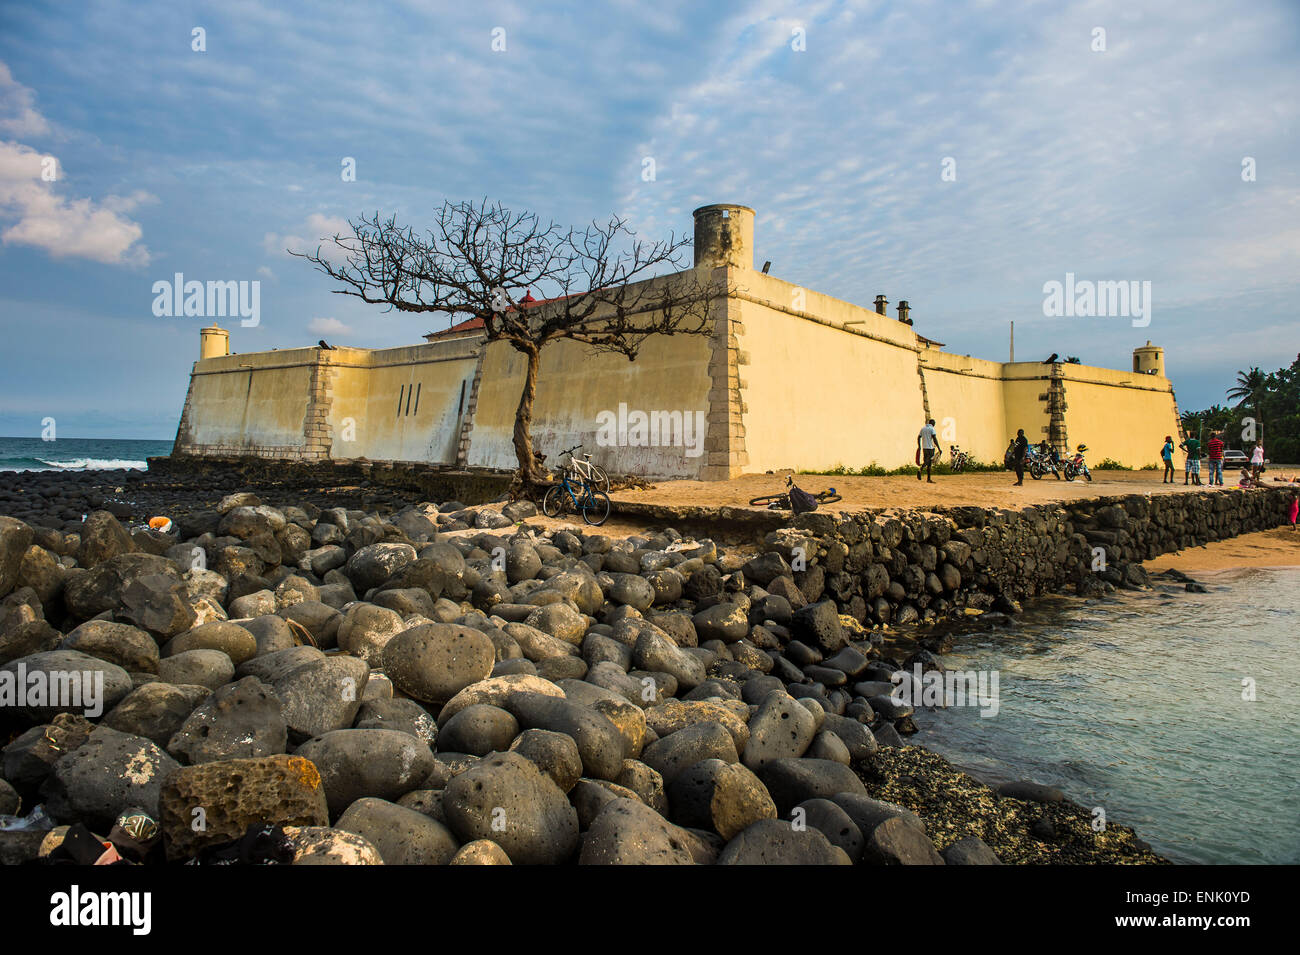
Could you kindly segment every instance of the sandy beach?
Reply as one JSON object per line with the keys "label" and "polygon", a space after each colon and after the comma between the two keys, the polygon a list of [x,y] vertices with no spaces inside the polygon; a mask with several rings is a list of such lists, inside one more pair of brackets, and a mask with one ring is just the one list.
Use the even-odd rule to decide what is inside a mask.
{"label": "sandy beach", "polygon": [[[843,499],[825,509],[848,512],[899,508],[923,510],[959,506],[1019,508],[1031,505],[1075,502],[1092,498],[1132,494],[1221,493],[1239,489],[1232,485],[1217,487],[1161,483],[1159,471],[1096,471],[1093,481],[1060,481],[1048,476],[1036,482],[1027,476],[1023,486],[1014,486],[1014,474],[997,472],[936,476],[933,485],[905,476],[813,475],[783,471],[772,474],[748,474],[727,482],[660,481],[645,489],[614,490],[610,495],[614,510],[599,532],[616,539],[641,534],[665,521],[620,509],[620,505],[651,505],[675,507],[746,507],[752,498],[784,491],[786,475],[793,476],[797,485],[814,494],[834,487]],[[1192,551],[1165,556],[1147,565],[1154,571],[1172,566],[1208,569],[1241,566],[1300,565],[1300,533],[1294,543],[1282,530],[1242,536],[1237,542],[1217,542]],[[538,515],[529,522],[545,529],[584,527],[579,516],[570,514],[554,519]],[[1265,487],[1287,487],[1277,482]]]}
{"label": "sandy beach", "polygon": [[1144,564],[1148,571],[1157,572],[1172,568],[1186,572],[1201,570],[1220,570],[1244,567],[1300,566],[1300,532],[1288,526],[1260,532],[1245,534],[1230,540],[1214,542],[1202,546],[1163,555]]}
{"label": "sandy beach", "polygon": [[896,507],[925,509],[930,507],[971,505],[1016,508],[1024,505],[1076,501],[1088,498],[1139,493],[1156,495],[1192,492],[1213,494],[1235,489],[1231,484],[1220,488],[1186,486],[1181,482],[1162,484],[1159,471],[1093,471],[1093,481],[1078,480],[1069,482],[1048,476],[1034,482],[1027,474],[1023,486],[1015,487],[1015,475],[1009,471],[936,476],[932,485],[909,476],[814,475],[782,471],[771,474],[748,474],[726,482],[678,481],[657,482],[651,489],[616,491],[610,497],[615,502],[689,506],[744,506],[755,497],[783,492],[787,475],[793,475],[796,485],[813,494],[833,487],[844,498],[830,509],[850,511]]}

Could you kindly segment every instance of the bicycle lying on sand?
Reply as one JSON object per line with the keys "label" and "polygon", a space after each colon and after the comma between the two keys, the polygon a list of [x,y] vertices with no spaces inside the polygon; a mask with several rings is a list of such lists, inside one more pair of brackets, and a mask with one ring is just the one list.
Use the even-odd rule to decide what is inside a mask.
{"label": "bicycle lying on sand", "polygon": [[[576,467],[565,466],[561,472],[561,481],[547,490],[542,502],[542,511],[545,516],[555,518],[572,511],[580,513],[586,523],[597,526],[603,524],[610,514],[611,504],[608,494],[597,487],[588,473]],[[608,487],[608,476],[605,480]]]}
{"label": "bicycle lying on sand", "polygon": [[[787,488],[786,492],[774,495],[761,496],[750,500],[750,506],[763,507],[774,509],[793,510],[789,491],[796,489],[792,477],[787,477],[786,484]],[[829,490],[810,495],[819,504],[832,504],[842,500],[842,496],[837,493],[835,488],[831,486]]]}

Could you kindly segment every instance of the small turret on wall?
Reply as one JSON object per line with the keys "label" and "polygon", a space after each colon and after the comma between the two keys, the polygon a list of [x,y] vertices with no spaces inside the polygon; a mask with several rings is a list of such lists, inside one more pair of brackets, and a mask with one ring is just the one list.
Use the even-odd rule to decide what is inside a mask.
{"label": "small turret on wall", "polygon": [[1159,346],[1154,346],[1149,339],[1145,345],[1134,349],[1133,356],[1133,371],[1137,373],[1165,377],[1164,349]]}
{"label": "small turret on wall", "polygon": [[726,266],[753,270],[753,243],[755,211],[749,207],[733,204],[716,204],[699,208],[694,211],[694,265],[710,269]]}
{"label": "small turret on wall", "polygon": [[223,357],[229,355],[229,332],[215,325],[201,329],[200,360],[218,357]]}

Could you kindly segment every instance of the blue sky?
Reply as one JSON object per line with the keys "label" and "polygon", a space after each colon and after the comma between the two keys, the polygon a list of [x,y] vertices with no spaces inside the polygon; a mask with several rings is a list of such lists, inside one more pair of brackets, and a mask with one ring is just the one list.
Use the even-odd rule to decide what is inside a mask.
{"label": "blue sky", "polygon": [[[1005,361],[1008,321],[1016,321],[1017,358],[1078,354],[1085,363],[1124,368],[1147,338],[1161,345],[1183,409],[1221,402],[1239,367],[1289,365],[1300,348],[1295,302],[1300,301],[1300,6],[1292,2],[1053,2],[571,3],[102,2],[0,6],[0,434],[35,435],[51,415],[63,436],[172,437],[204,319],[154,317],[152,284],[182,271],[188,279],[260,281],[261,326],[231,330],[236,352],[330,341],[372,348],[411,343],[446,319],[392,315],[333,294],[324,278],[283,250],[311,246],[355,215],[378,210],[417,224],[445,199],[490,197],[568,224],[622,213],[647,238],[688,230],[694,206],[737,201],[757,209],[756,254],[778,277],[868,306],[877,293],[910,302],[916,329],[956,351]],[[1146,329],[1121,318],[1044,318],[1042,285],[1070,272],[1082,279],[1151,281],[1154,313]],[[344,156],[356,159],[356,182],[340,176]],[[40,178],[44,158],[57,160],[57,179]],[[956,180],[941,179],[944,157],[955,159]],[[192,50],[194,28],[205,30],[206,51]],[[1242,181],[1244,158],[1254,159],[1255,181]],[[655,159],[654,181],[642,179],[645,156]],[[492,50],[494,29],[504,29],[505,50]]]}

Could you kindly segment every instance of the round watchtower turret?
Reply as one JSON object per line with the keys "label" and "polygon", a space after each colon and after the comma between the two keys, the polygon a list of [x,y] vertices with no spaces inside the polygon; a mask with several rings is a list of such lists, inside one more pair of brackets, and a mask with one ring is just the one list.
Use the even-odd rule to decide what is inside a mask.
{"label": "round watchtower turret", "polygon": [[752,208],[734,204],[714,204],[694,210],[694,263],[696,267],[713,268],[727,266],[753,270],[753,232],[755,212]]}
{"label": "round watchtower turret", "polygon": [[1134,349],[1133,356],[1133,369],[1135,373],[1153,375],[1164,377],[1165,373],[1163,348],[1159,346],[1154,346],[1149,339],[1145,345]]}
{"label": "round watchtower turret", "polygon": [[201,329],[200,360],[217,357],[223,357],[229,354],[229,331],[213,325]]}

